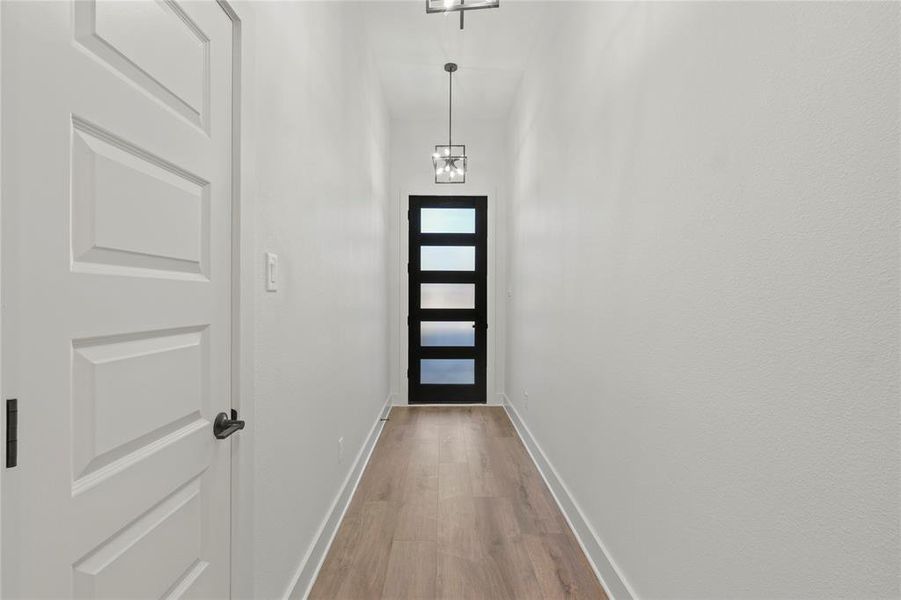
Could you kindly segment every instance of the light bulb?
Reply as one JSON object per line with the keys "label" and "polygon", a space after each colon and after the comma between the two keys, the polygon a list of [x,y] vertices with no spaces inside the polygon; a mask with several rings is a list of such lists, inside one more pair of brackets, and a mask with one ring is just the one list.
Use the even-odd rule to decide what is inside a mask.
{"label": "light bulb", "polygon": [[450,165],[445,165],[444,171],[449,172],[451,171]]}
{"label": "light bulb", "polygon": [[461,175],[465,174],[464,173],[463,169],[457,169],[457,174]]}
{"label": "light bulb", "polygon": [[449,175],[450,178],[453,178],[454,177],[456,173],[453,171],[451,171]]}
{"label": "light bulb", "polygon": [[436,176],[440,176],[442,173],[443,172],[441,168],[438,168],[436,171]]}
{"label": "light bulb", "polygon": [[453,0],[444,0],[444,5],[447,10],[453,6]]}
{"label": "light bulb", "polygon": [[436,152],[436,153],[433,154],[433,158],[437,159],[440,158],[440,154]]}
{"label": "light bulb", "polygon": [[447,156],[451,155],[450,154],[450,149],[448,148],[447,147],[444,151],[444,155]]}

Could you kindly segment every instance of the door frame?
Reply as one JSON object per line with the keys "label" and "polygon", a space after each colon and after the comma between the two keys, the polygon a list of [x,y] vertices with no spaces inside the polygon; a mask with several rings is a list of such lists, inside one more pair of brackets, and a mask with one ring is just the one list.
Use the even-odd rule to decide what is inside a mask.
{"label": "door frame", "polygon": [[463,186],[458,190],[446,190],[447,186],[432,185],[398,189],[397,213],[394,217],[397,254],[392,258],[393,268],[397,274],[395,292],[397,301],[392,309],[392,326],[396,340],[393,350],[396,368],[393,373],[396,382],[394,396],[396,405],[409,405],[407,378],[406,374],[409,366],[408,330],[407,319],[409,312],[409,276],[406,265],[409,261],[409,237],[407,217],[410,196],[487,196],[487,214],[488,226],[487,237],[487,320],[486,391],[487,405],[501,405],[501,391],[503,386],[497,382],[497,360],[500,341],[500,317],[498,313],[498,296],[495,289],[500,283],[500,273],[499,252],[496,246],[498,217],[500,211],[498,190]]}
{"label": "door frame", "polygon": [[[4,82],[2,75],[2,69],[0,69],[0,232],[3,230],[2,224],[3,216],[3,193],[2,162],[3,118],[2,101]],[[0,515],[4,514],[2,503],[6,466],[6,444],[4,438],[4,443],[0,444],[0,493]],[[4,550],[2,546],[4,523],[0,517],[0,593],[3,589],[3,570],[2,566],[4,562],[2,559]],[[1,398],[4,409],[0,410],[0,430],[5,437],[6,427],[6,421],[5,398]],[[2,5],[0,5],[0,65],[2,65],[2,30],[3,14]],[[3,332],[3,324],[2,311],[0,311],[0,348],[2,348]],[[3,281],[2,270],[0,270],[0,297],[3,297]],[[3,378],[2,368],[0,370],[0,390],[4,389],[2,384]],[[0,248],[2,248],[2,232],[0,234]],[[0,355],[0,365],[2,365],[2,355]],[[2,256],[0,256],[0,265],[2,265]]]}
{"label": "door frame", "polygon": [[[462,400],[455,398],[456,394],[464,392],[459,385],[431,385],[430,390],[420,389],[424,396],[428,392],[432,399],[414,401],[415,380],[420,374],[419,364],[410,364],[411,358],[451,358],[464,357],[457,351],[463,351],[468,359],[469,348],[422,348],[418,326],[414,333],[413,328],[430,319],[441,320],[445,317],[432,315],[432,319],[424,316],[413,318],[413,307],[417,305],[420,291],[412,282],[415,278],[421,283],[449,283],[454,280],[469,283],[467,273],[442,272],[437,279],[430,278],[427,272],[421,271],[420,258],[413,252],[408,259],[408,317],[407,321],[408,357],[407,385],[408,393],[408,404],[487,404],[488,390],[487,370],[488,348],[487,340],[488,292],[488,227],[487,218],[488,198],[484,195],[443,195],[415,195],[407,197],[409,203],[418,202],[418,209],[462,207],[475,210],[473,240],[475,252],[474,279],[470,282],[474,285],[475,299],[472,318],[475,330],[475,339],[473,348],[475,373],[473,388],[465,392],[466,396],[474,394],[481,400],[469,398]],[[416,245],[421,248],[430,245],[421,236],[438,236],[447,234],[421,234],[413,225],[421,222],[421,215],[414,214],[411,208],[407,215],[408,249]],[[456,245],[458,241],[446,240],[446,244]],[[464,279],[455,278],[454,275],[463,275]],[[467,237],[471,234],[458,234]]]}
{"label": "door frame", "polygon": [[[253,255],[253,228],[252,191],[255,184],[254,139],[250,117],[252,110],[253,71],[252,46],[246,32],[253,31],[251,0],[215,0],[232,23],[232,191],[231,208],[232,218],[231,253],[232,259],[231,308],[231,403],[248,423],[245,429],[231,441],[230,512],[230,597],[253,597],[252,504],[254,407],[253,384],[253,285],[257,267]],[[0,223],[2,223],[4,202],[1,169],[0,172]],[[4,465],[0,470],[0,502],[7,472]],[[6,409],[0,411],[0,431],[5,431]],[[5,465],[6,443],[0,445],[0,461]],[[0,141],[3,137],[2,105],[0,106]],[[0,42],[2,42],[2,7],[0,7]],[[0,562],[0,590],[3,582],[2,560]],[[0,75],[0,99],[5,80]],[[0,293],[4,278],[0,271]],[[0,340],[3,332],[2,321],[0,317]],[[0,532],[5,527],[0,518]],[[0,369],[0,381],[4,375]]]}
{"label": "door frame", "polygon": [[253,598],[253,441],[255,428],[253,383],[254,347],[254,284],[258,267],[254,255],[254,230],[253,191],[256,186],[254,153],[255,149],[252,120],[254,79],[254,49],[252,41],[253,23],[252,0],[215,0],[232,22],[232,205],[231,256],[232,262],[231,309],[231,405],[246,423],[245,429],[231,438],[230,511],[230,598]]}

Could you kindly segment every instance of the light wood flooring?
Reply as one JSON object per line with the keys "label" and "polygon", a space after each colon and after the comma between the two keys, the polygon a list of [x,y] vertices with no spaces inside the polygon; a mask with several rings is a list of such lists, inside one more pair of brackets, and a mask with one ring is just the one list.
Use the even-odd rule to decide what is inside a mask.
{"label": "light wood flooring", "polygon": [[485,599],[607,599],[604,592],[502,407],[394,407],[311,592],[310,599],[394,599],[399,598],[472,600]]}

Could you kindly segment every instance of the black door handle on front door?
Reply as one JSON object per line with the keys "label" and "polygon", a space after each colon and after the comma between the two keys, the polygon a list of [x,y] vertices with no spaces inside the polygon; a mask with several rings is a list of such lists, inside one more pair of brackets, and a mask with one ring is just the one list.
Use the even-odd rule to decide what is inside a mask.
{"label": "black door handle on front door", "polygon": [[216,417],[213,424],[213,430],[215,438],[220,439],[224,439],[245,427],[245,421],[237,419],[237,411],[231,408],[231,419],[226,412],[220,412]]}

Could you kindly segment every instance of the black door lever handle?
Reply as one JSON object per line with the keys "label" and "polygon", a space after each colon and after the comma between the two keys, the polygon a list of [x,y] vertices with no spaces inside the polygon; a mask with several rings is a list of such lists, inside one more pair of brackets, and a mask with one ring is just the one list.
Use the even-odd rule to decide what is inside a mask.
{"label": "black door lever handle", "polygon": [[226,412],[220,412],[216,417],[213,424],[213,430],[215,438],[220,439],[224,439],[245,427],[245,421],[237,419],[237,411],[231,408],[231,419]]}

